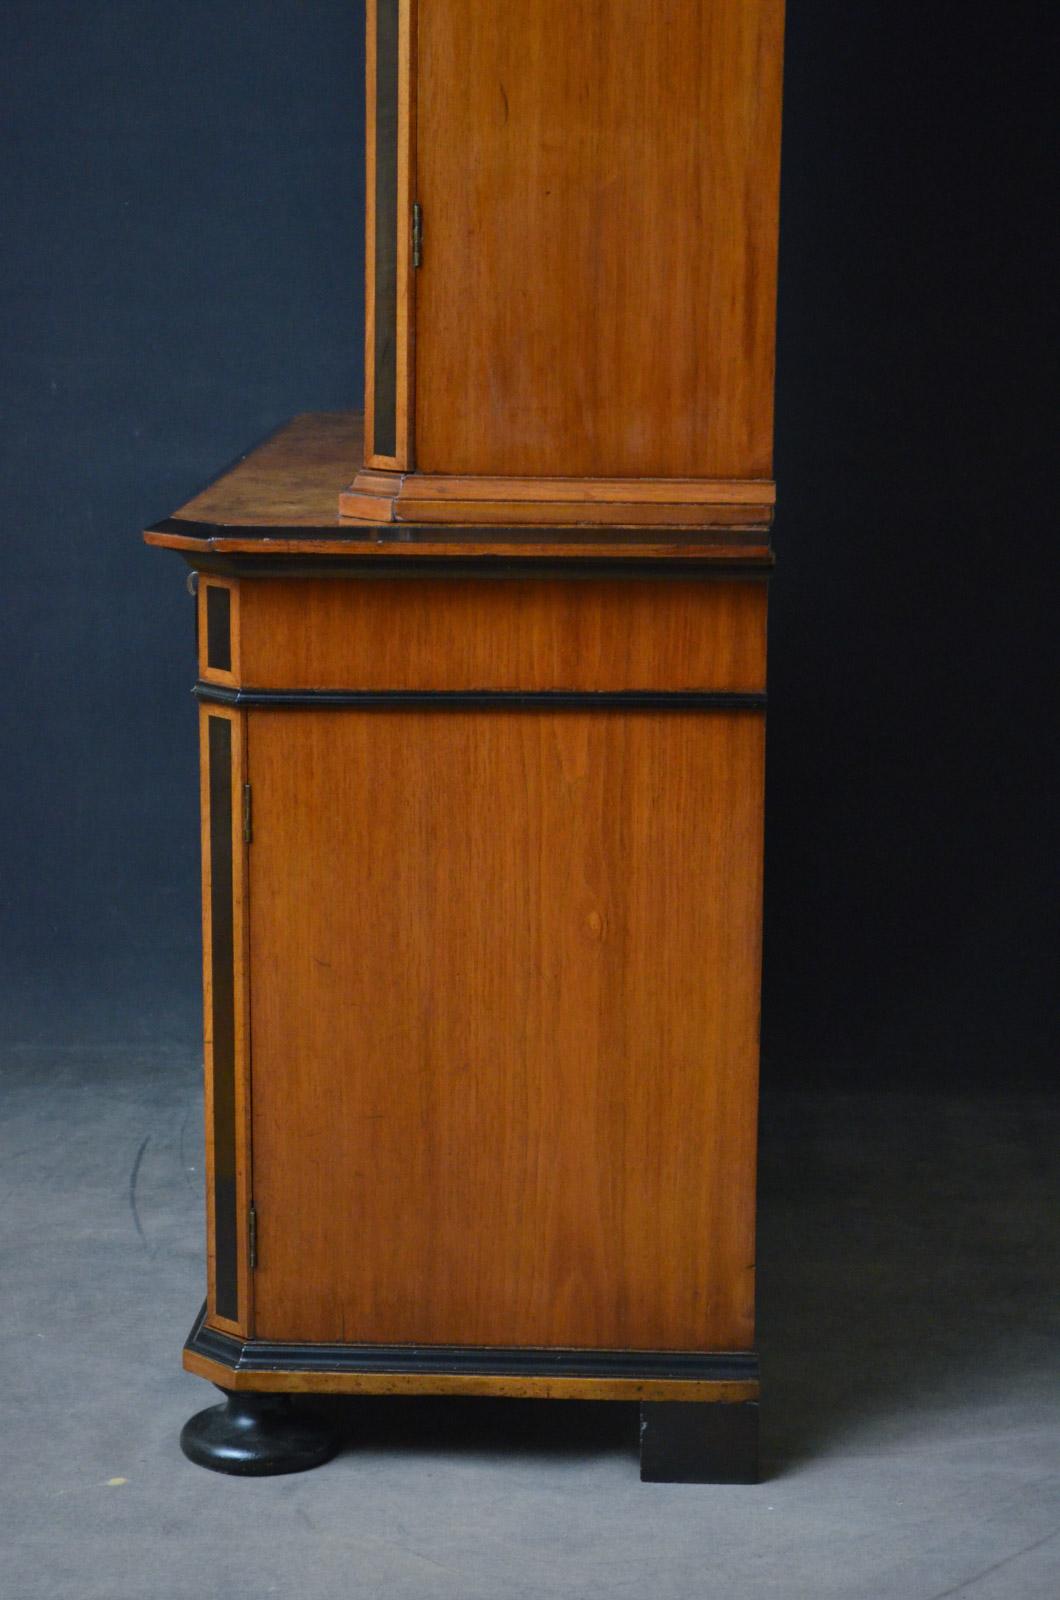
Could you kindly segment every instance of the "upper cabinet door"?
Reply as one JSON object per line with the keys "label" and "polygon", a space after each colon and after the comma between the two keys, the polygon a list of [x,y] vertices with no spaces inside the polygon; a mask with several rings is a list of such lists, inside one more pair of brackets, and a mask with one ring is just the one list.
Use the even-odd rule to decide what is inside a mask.
{"label": "upper cabinet door", "polygon": [[783,0],[419,0],[415,21],[415,197],[423,210],[422,268],[415,272],[415,466],[422,473],[751,478],[771,475]]}

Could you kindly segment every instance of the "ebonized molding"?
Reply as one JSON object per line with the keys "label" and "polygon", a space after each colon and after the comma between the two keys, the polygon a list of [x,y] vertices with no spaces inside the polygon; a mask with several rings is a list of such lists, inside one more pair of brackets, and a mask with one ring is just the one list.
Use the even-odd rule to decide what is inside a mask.
{"label": "ebonized molding", "polygon": [[185,1350],[244,1374],[266,1372],[400,1374],[659,1380],[680,1380],[692,1382],[757,1382],[760,1373],[756,1352],[705,1353],[672,1351],[393,1345],[301,1344],[243,1340],[205,1325],[205,1304],[189,1335]]}
{"label": "ebonized molding", "polygon": [[[621,527],[583,527],[576,524],[541,527],[417,523],[409,526],[394,523],[294,524],[290,525],[210,522],[177,516],[160,520],[144,530],[148,534],[170,534],[201,541],[204,546],[217,539],[257,540],[267,547],[272,542],[334,542],[339,545],[396,546],[444,542],[463,546],[509,544],[576,546],[613,545]],[[664,544],[669,548],[710,545],[759,550],[768,534],[761,528],[668,528],[628,529],[629,543]],[[772,563],[772,556],[755,556],[754,565],[759,569]]]}
{"label": "ebonized molding", "polygon": [[522,691],[297,690],[234,688],[200,680],[191,691],[199,701],[240,708],[303,709],[331,709],[345,707],[364,709],[474,709],[577,710],[594,709],[720,711],[764,711],[767,695],[759,692],[610,691],[606,692],[562,691]]}
{"label": "ebonized molding", "polygon": [[668,557],[562,557],[464,554],[426,557],[331,555],[216,553],[205,543],[202,552],[179,551],[191,571],[234,579],[325,577],[335,579],[384,581],[405,578],[508,580],[555,578],[566,580],[633,578],[671,582],[702,581],[716,583],[756,581],[767,584],[774,563],[771,556],[768,563],[706,558],[682,559],[678,568]]}

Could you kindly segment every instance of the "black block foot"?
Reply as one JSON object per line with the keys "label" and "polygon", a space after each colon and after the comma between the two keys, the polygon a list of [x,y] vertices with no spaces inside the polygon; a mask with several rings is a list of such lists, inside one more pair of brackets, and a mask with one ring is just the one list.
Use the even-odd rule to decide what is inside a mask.
{"label": "black block foot", "polygon": [[641,1402],[641,1480],[646,1482],[704,1484],[750,1484],[758,1482],[758,1405],[754,1402]]}
{"label": "black block foot", "polygon": [[203,1410],[186,1423],[180,1435],[181,1448],[190,1461],[211,1470],[235,1475],[265,1476],[299,1472],[321,1465],[333,1457],[341,1443],[339,1431],[295,1396],[221,1391],[226,1394],[226,1403]]}

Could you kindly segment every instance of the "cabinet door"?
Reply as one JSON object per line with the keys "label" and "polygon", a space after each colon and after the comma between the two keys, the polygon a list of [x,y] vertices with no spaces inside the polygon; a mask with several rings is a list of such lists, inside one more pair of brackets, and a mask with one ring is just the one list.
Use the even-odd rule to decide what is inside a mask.
{"label": "cabinet door", "polygon": [[250,863],[257,1336],[274,1340],[623,1348],[740,1349],[751,1344],[763,724],[755,712],[446,709],[250,711],[247,722],[255,824]]}
{"label": "cabinet door", "polygon": [[416,194],[423,213],[422,268],[416,272],[415,466],[428,473],[758,478],[770,477],[783,0],[504,0],[431,0],[416,7]]}

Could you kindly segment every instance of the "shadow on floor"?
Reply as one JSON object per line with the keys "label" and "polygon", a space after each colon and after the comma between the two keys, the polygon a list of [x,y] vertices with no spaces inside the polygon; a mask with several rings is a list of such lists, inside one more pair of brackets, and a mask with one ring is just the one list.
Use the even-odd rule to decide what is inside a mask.
{"label": "shadow on floor", "polygon": [[500,1454],[515,1457],[548,1457],[572,1462],[607,1455],[637,1458],[639,1451],[639,1411],[637,1405],[578,1401],[533,1402],[479,1397],[387,1397],[331,1401],[331,1414],[340,1406],[348,1451],[356,1451],[361,1439],[374,1451],[414,1452],[420,1455],[436,1453],[441,1457],[464,1455],[494,1459]]}
{"label": "shadow on floor", "polygon": [[870,1448],[911,1439],[937,1416],[951,1435],[959,1414],[1025,1387],[1031,1409],[1035,1384],[1050,1367],[1049,1347],[1057,1332],[1053,1289],[1060,1266],[1060,1219],[1055,1152],[1060,1142],[1060,1104],[1044,1096],[796,1095],[767,1099],[763,1105],[759,1224],[759,1335],[763,1374],[763,1453],[767,1475],[828,1452],[833,1443]]}
{"label": "shadow on floor", "polygon": [[[861,1438],[867,1449],[910,1439],[933,1413],[948,1414],[988,1400],[995,1377],[1007,1387],[1047,1370],[1051,1289],[1060,1266],[1060,1208],[1056,1204],[1055,1150],[1060,1144],[1060,1108],[1046,1097],[797,1094],[766,1099],[762,1119],[759,1232],[759,1322],[763,1375],[763,1475],[769,1478]],[[637,1457],[639,1408],[633,1404],[469,1398],[389,1397],[341,1402],[351,1451],[361,1437],[376,1450],[528,1456],[580,1459],[608,1454]]]}

